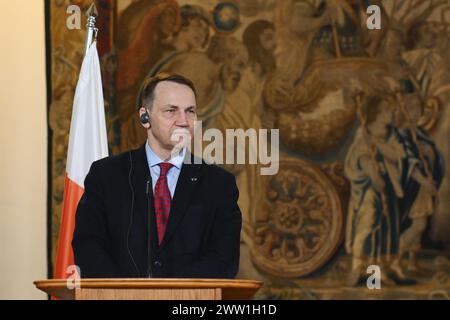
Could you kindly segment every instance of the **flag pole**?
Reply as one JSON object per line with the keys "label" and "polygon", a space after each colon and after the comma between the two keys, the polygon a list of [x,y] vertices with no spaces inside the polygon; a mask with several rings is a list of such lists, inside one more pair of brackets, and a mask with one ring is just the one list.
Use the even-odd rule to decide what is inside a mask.
{"label": "flag pole", "polygon": [[84,51],[84,55],[86,55],[88,50],[94,39],[96,39],[98,30],[95,26],[97,15],[98,17],[98,12],[94,2],[93,2],[89,8],[86,13],[88,17],[87,20],[87,32]]}
{"label": "flag pole", "polygon": [[71,245],[74,237],[76,211],[80,200],[84,192],[84,181],[91,165],[95,161],[108,156],[107,134],[104,111],[103,92],[100,65],[96,48],[92,46],[92,51],[87,50],[96,38],[97,32],[95,21],[98,14],[94,4],[92,4],[86,14],[88,15],[87,32],[85,47],[85,56],[88,51],[91,59],[84,59],[81,69],[75,93],[69,137],[62,209],[54,277],[56,279],[78,279],[82,272],[75,264],[74,253]]}

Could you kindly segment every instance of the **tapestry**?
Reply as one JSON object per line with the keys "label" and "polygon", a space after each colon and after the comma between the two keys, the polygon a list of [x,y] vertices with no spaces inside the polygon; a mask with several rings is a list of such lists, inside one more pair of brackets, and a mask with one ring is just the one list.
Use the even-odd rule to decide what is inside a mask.
{"label": "tapestry", "polygon": [[[97,0],[97,26],[110,154],[116,154],[142,145],[147,134],[140,124],[136,109],[136,97],[143,79],[161,72],[179,73],[193,80],[197,90],[198,115],[205,129],[279,130],[279,169],[275,175],[261,175],[262,164],[221,165],[236,176],[243,221],[239,278],[262,280],[265,284],[256,297],[264,299],[369,299],[449,298],[450,290],[450,145],[450,1],[444,0],[227,0]],[[83,56],[85,31],[66,29],[67,6],[78,5],[84,13],[93,1],[52,0],[50,5],[51,97],[49,124],[51,131],[51,233],[53,262],[56,253],[64,183],[65,163],[73,97]],[[378,272],[382,283],[381,289],[370,278]],[[381,27],[370,27],[374,14]]]}

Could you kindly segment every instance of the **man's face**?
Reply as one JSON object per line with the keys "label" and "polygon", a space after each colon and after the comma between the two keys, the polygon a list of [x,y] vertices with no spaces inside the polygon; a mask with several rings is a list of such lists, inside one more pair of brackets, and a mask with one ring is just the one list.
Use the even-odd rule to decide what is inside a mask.
{"label": "man's face", "polygon": [[[179,133],[188,133],[193,137],[194,122],[197,118],[196,113],[196,101],[194,93],[191,88],[185,85],[169,81],[161,81],[155,88],[153,104],[150,108],[150,129],[148,134],[153,136],[160,146],[167,150],[172,150],[182,139]],[[175,135],[178,137],[175,141],[172,140]]]}
{"label": "man's face", "polygon": [[167,8],[163,10],[163,11],[158,18],[158,23],[159,29],[163,37],[167,37],[173,34],[176,30],[176,14],[177,14],[174,8],[172,7],[167,7]]}
{"label": "man's face", "polygon": [[259,35],[259,38],[261,45],[266,51],[270,52],[274,52],[276,48],[276,39],[274,30],[267,28]]}
{"label": "man's face", "polygon": [[197,49],[202,48],[205,43],[208,36],[209,31],[209,27],[206,21],[200,18],[193,18],[189,20],[189,24],[186,31],[187,31],[188,35],[189,43],[192,48]]}
{"label": "man's face", "polygon": [[368,129],[372,136],[379,138],[385,138],[388,133],[389,127],[392,124],[393,118],[392,108],[389,102],[383,99],[378,107],[380,108],[375,120],[372,123],[368,125]]}

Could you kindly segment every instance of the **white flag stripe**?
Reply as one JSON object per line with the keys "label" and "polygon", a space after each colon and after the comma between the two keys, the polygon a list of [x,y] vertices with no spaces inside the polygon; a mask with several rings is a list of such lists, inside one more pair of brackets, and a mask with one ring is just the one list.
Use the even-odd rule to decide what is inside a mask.
{"label": "white flag stripe", "polygon": [[97,160],[108,156],[108,149],[102,85],[99,59],[95,41],[90,47],[83,61],[74,99],[70,131],[67,161],[66,167],[68,178],[83,188],[84,188],[84,180],[92,163]]}

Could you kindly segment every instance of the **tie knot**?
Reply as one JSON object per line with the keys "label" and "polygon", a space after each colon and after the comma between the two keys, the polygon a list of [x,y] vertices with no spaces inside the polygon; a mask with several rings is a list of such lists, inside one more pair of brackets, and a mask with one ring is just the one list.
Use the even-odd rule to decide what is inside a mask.
{"label": "tie knot", "polygon": [[166,162],[161,162],[163,163],[159,163],[160,168],[161,170],[160,175],[161,175],[165,176],[169,170],[173,165],[173,164]]}

